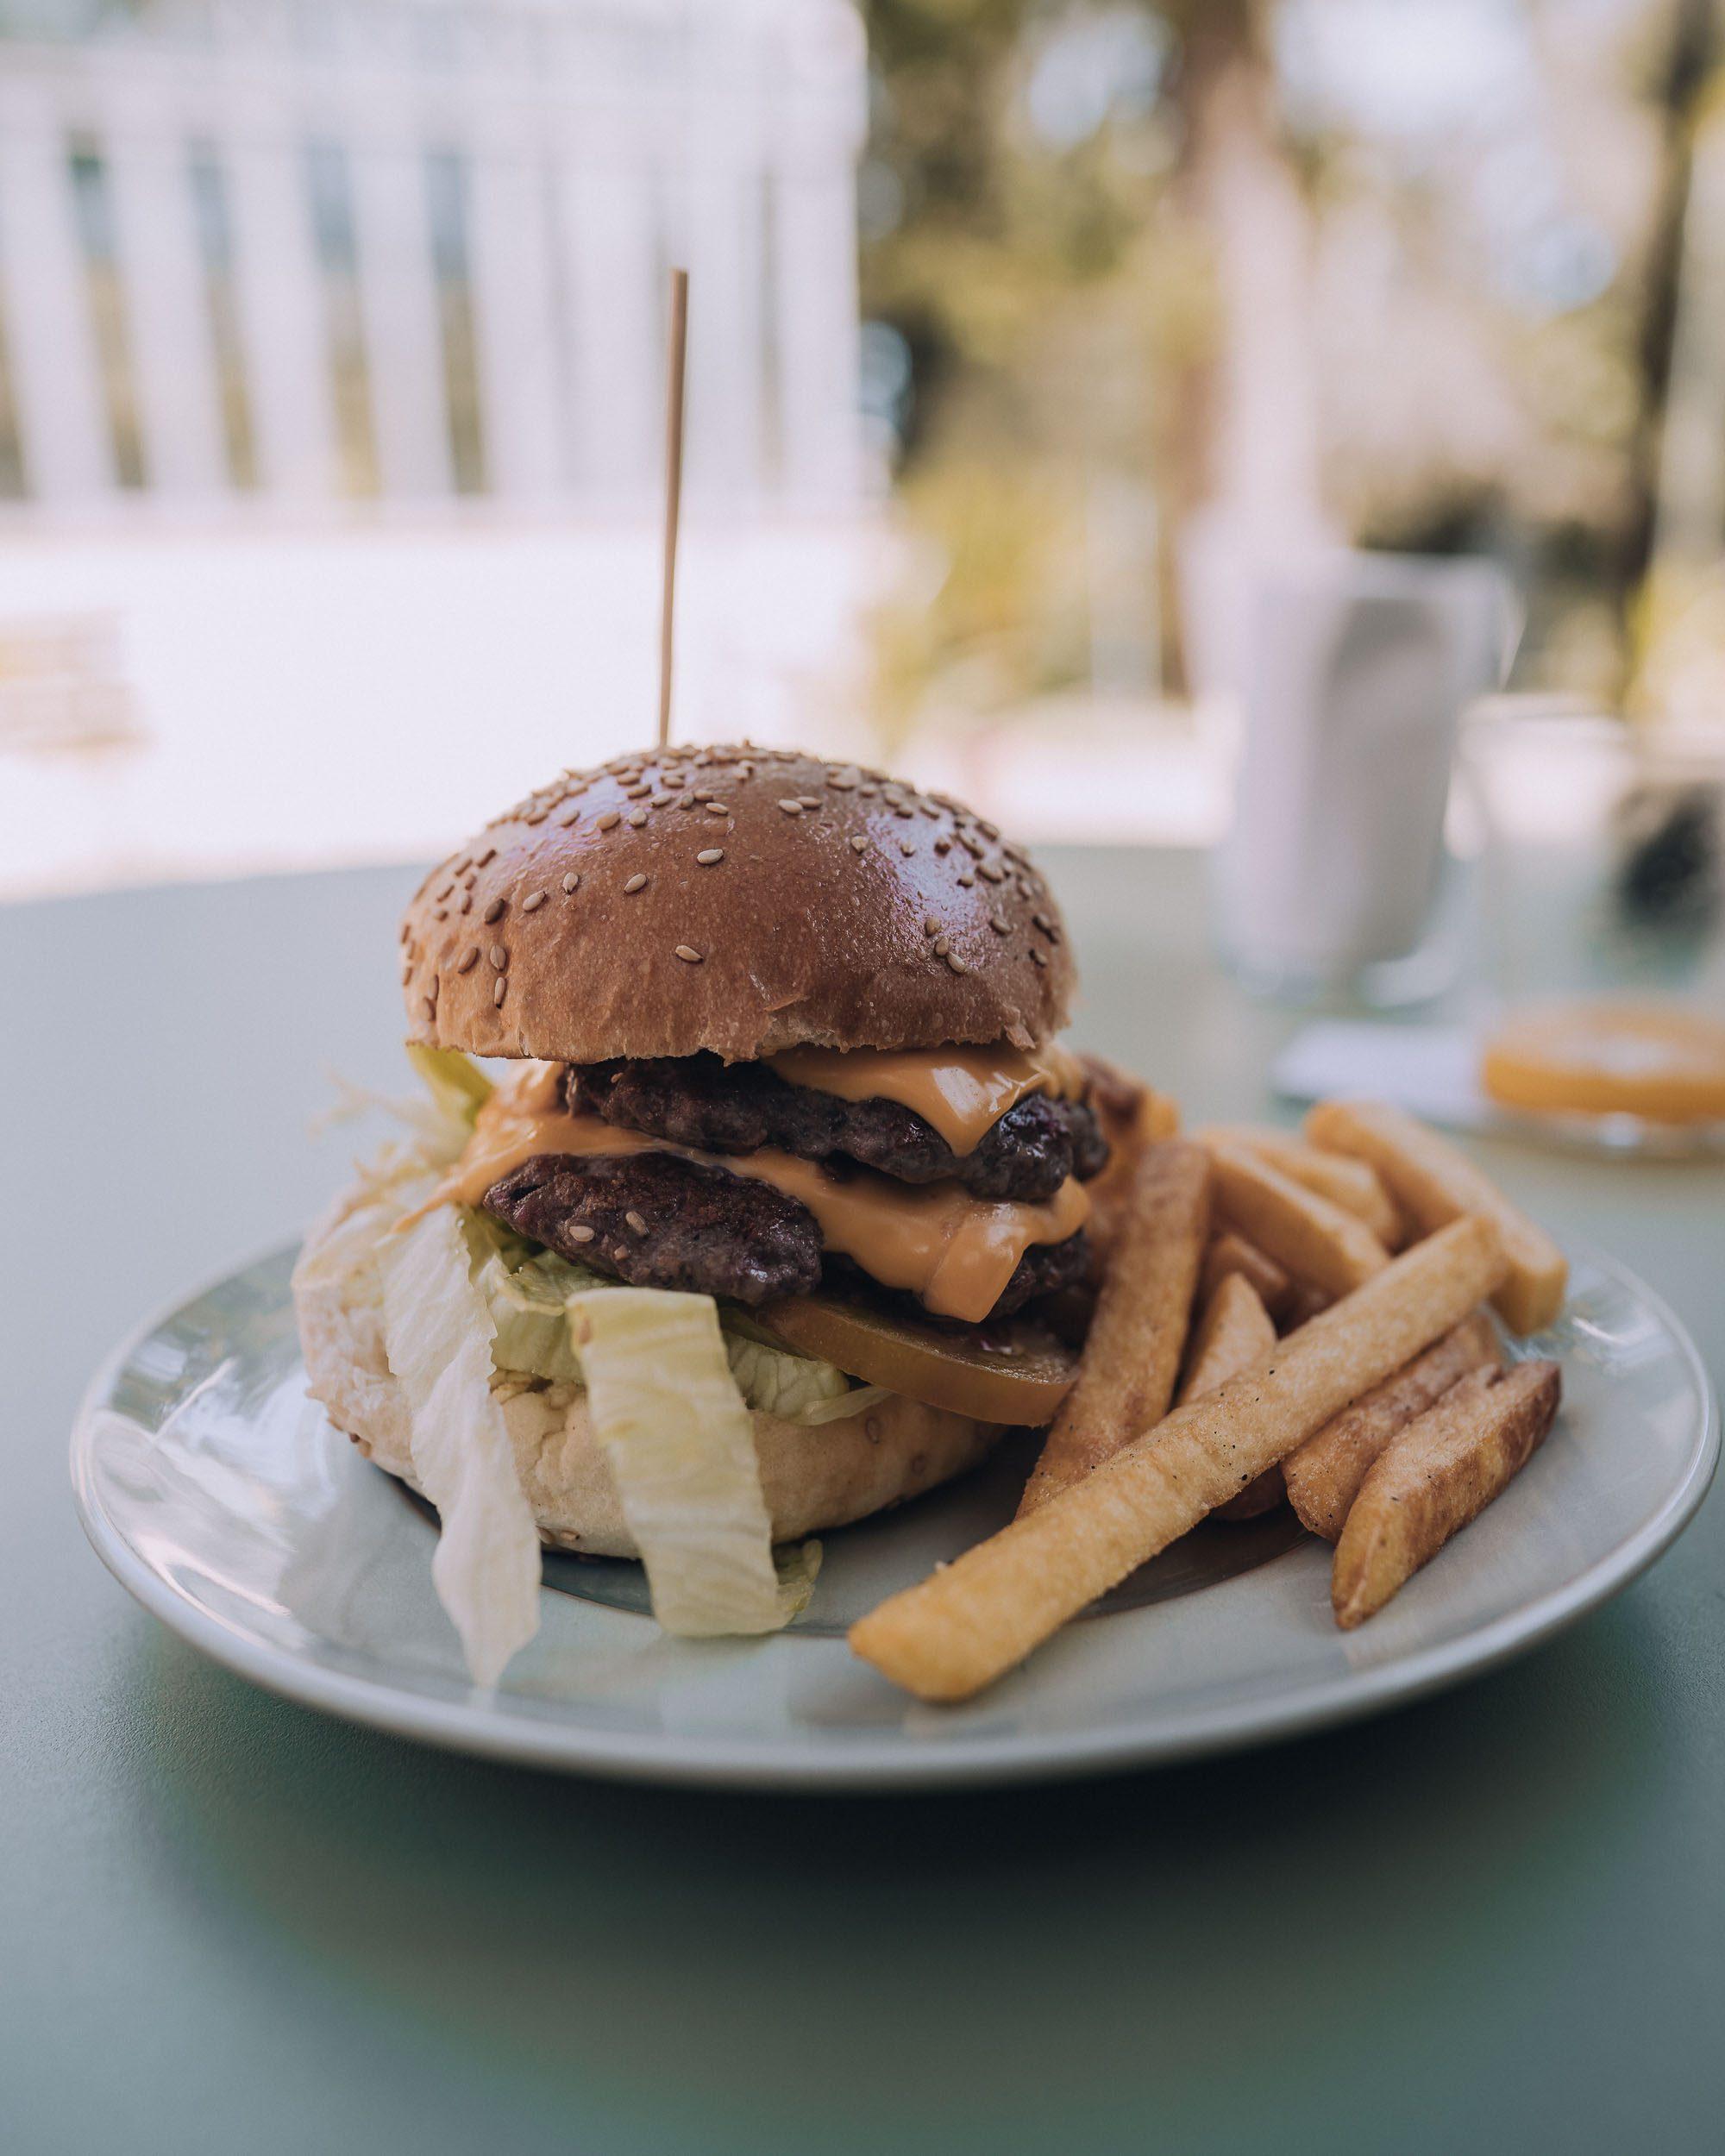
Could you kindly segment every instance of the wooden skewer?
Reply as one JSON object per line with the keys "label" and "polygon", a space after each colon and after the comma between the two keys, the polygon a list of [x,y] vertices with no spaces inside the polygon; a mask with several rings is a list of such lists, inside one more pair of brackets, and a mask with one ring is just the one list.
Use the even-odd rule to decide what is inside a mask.
{"label": "wooden skewer", "polygon": [[683,448],[688,283],[687,270],[679,267],[672,269],[667,404],[666,492],[662,567],[658,744],[662,749],[669,741],[672,685],[674,592]]}

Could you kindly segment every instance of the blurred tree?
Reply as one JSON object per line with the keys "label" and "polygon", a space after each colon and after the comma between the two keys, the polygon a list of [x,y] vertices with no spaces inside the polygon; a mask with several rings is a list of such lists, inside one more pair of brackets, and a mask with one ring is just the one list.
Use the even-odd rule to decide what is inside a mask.
{"label": "blurred tree", "polygon": [[[1094,631],[1084,542],[1090,492],[1101,479],[1136,486],[1164,583],[1182,519],[1215,490],[1216,422],[1230,385],[1217,372],[1216,217],[1241,158],[1277,166],[1261,9],[1250,0],[1057,5],[1047,0],[868,0],[875,118],[862,183],[864,313],[901,341],[911,389],[895,403],[894,450],[904,509],[931,544],[881,624],[883,716],[902,722],[933,679],[963,706],[1007,702],[1078,679],[1089,663]],[[1167,591],[1145,596],[1151,618],[1177,619]],[[1274,338],[1258,342],[1257,373],[1275,369]],[[1177,644],[1162,656],[1178,684]]]}
{"label": "blurred tree", "polygon": [[[926,541],[881,630],[883,708],[900,722],[921,702],[1001,705],[1079,679],[1093,658],[1096,595],[1085,555],[1098,479],[1139,490],[1164,587],[1159,619],[1177,624],[1171,577],[1198,512],[1245,547],[1327,531],[1358,543],[1502,555],[1530,593],[1523,676],[1613,695],[1622,686],[1634,596],[1649,561],[1693,131],[1719,62],[1720,0],[1475,0],[1463,7],[1364,0],[865,0],[875,68],[875,122],[863,189],[865,306],[894,358],[883,416],[908,525]],[[1176,637],[1159,655],[1167,686],[1187,685]]]}

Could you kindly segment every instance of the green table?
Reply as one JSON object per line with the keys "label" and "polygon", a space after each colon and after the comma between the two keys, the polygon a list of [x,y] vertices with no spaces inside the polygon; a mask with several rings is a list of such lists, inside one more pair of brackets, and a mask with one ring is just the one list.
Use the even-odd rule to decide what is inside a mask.
{"label": "green table", "polygon": [[[1614,1605],[1504,1672],[1371,1724],[1245,1757],[1114,1782],[919,1800],[766,1800],[588,1785],[439,1755],[283,1705],[198,1658],[130,1603],[83,1544],[66,1487],[66,1431],[97,1356],[160,1302],[295,1229],[336,1185],[353,1139],[306,1140],[332,1065],[361,1081],[398,1087],[393,919],[413,878],[380,871],[97,898],[0,912],[0,1007],[7,1012],[14,1119],[3,1276],[6,1488],[0,1507],[0,2144],[11,2152],[242,2156],[317,2151],[821,2152],[1430,2151],[1712,2152],[1725,2137],[1725,1505],[1716,1496],[1670,1557]],[[1088,970],[1078,1036],[1148,1071],[1202,1114],[1261,1112],[1264,1069],[1288,1022],[1245,1005],[1208,961],[1198,866],[1189,857],[1091,852],[1052,861]],[[1609,1167],[1503,1149],[1490,1163],[1553,1227],[1606,1243],[1672,1300],[1718,1369],[1725,1360],[1725,1171],[1672,1166]]]}

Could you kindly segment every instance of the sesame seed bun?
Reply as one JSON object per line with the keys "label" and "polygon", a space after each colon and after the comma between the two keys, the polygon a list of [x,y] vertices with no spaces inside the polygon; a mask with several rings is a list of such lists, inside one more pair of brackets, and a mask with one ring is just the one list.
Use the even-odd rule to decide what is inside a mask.
{"label": "sesame seed bun", "polygon": [[[788,1539],[854,1521],[947,1481],[983,1458],[1001,1434],[1000,1428],[894,1395],[857,1416],[810,1427],[759,1413],[752,1417],[763,1492],[776,1540]],[[309,1235],[294,1275],[293,1291],[310,1393],[373,1463],[416,1489],[408,1407],[386,1356],[376,1245],[397,1209],[356,1186]],[[517,1390],[504,1398],[503,1410],[521,1483],[543,1543],[566,1551],[613,1557],[637,1557],[606,1460],[592,1428],[586,1392],[572,1386]]]}
{"label": "sesame seed bun", "polygon": [[1038,1046],[1064,1027],[1074,977],[1063,926],[1048,888],[1026,856],[961,805],[860,768],[747,746],[647,751],[556,780],[494,823],[427,877],[403,920],[404,990],[412,1041],[480,1055],[589,1063],[613,1057],[682,1057],[706,1049],[732,1061],[762,1058],[795,1046],[921,1048],[960,1044]]}

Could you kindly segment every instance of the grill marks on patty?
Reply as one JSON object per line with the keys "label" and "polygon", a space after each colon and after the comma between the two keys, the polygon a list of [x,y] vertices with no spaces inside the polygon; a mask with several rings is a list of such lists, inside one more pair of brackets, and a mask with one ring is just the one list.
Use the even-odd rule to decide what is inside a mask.
{"label": "grill marks on patty", "polygon": [[1040,1094],[1028,1095],[1000,1118],[973,1152],[960,1156],[924,1119],[896,1102],[877,1098],[856,1103],[787,1082],[762,1062],[726,1064],[714,1055],[681,1059],[619,1061],[569,1069],[568,1105],[619,1126],[706,1151],[744,1153],[768,1146],[818,1162],[840,1156],[913,1184],[953,1179],[977,1199],[1038,1202],[1051,1198],[1070,1174],[1088,1180],[1104,1166],[1108,1150],[1095,1117],[1086,1105]]}
{"label": "grill marks on patty", "polygon": [[[803,1205],[766,1184],[674,1155],[609,1156],[536,1155],[494,1184],[483,1199],[485,1210],[559,1254],[634,1285],[725,1296],[752,1307],[783,1295],[811,1293],[822,1282],[823,1242],[814,1218]],[[1003,1319],[1036,1296],[1077,1284],[1088,1272],[1088,1244],[1082,1231],[1061,1244],[1029,1246],[988,1316]]]}
{"label": "grill marks on patty", "polygon": [[[768,1146],[847,1171],[853,1163],[913,1185],[954,1179],[977,1200],[1039,1202],[1052,1197],[1070,1174],[1087,1179],[1101,1171],[1109,1151],[1094,1113],[1082,1103],[1031,1094],[1004,1114],[971,1155],[959,1156],[923,1118],[886,1099],[854,1102],[787,1083],[762,1063],[729,1064],[704,1053],[692,1058],[615,1062],[568,1069],[565,1087],[569,1107],[649,1137],[709,1152],[744,1154]],[[816,1289],[828,1264],[849,1273],[848,1261],[825,1254],[819,1226],[806,1206],[766,1183],[671,1153],[609,1156],[536,1155],[486,1192],[484,1209],[561,1255],[634,1285],[722,1295],[750,1306]],[[1089,1270],[1088,1243],[1082,1232],[1057,1244],[1032,1244],[1027,1249],[988,1316],[1004,1319],[1034,1298],[1081,1284]]]}

